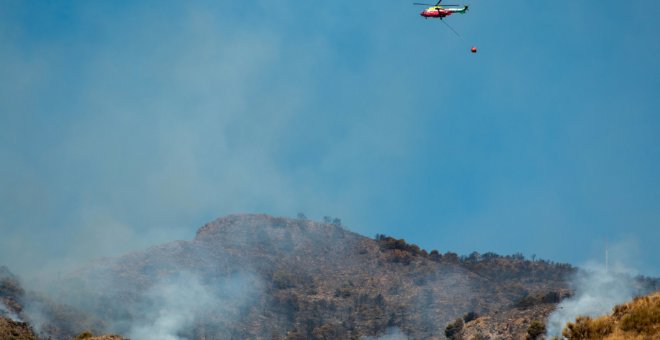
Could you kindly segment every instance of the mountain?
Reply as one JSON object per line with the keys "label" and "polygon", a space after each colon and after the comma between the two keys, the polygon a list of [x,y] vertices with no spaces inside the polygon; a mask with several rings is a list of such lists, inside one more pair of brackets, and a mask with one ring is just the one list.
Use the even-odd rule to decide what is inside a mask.
{"label": "mountain", "polygon": [[[384,336],[403,336],[413,339],[441,339],[446,337],[479,336],[486,330],[493,336],[505,334],[503,338],[525,338],[532,321],[544,320],[560,300],[570,295],[569,278],[577,270],[573,266],[540,260],[530,262],[521,255],[502,256],[492,253],[462,256],[449,252],[427,251],[405,241],[382,235],[371,239],[344,229],[337,220],[323,222],[250,214],[226,216],[202,226],[192,240],[172,242],[116,258],[97,261],[54,283],[50,297],[34,294],[23,301],[40,315],[38,330],[41,338],[69,339],[87,329],[96,334],[110,332],[137,339],[240,339],[251,338],[274,339],[354,339]],[[24,320],[32,320],[28,312],[17,311]],[[461,327],[451,327],[457,318],[461,319]],[[474,328],[477,322],[489,327]]]}

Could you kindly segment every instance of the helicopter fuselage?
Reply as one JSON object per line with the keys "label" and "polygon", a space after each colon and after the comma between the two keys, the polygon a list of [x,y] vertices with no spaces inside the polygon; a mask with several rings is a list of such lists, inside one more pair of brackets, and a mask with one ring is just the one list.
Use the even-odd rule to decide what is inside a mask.
{"label": "helicopter fuselage", "polygon": [[440,6],[434,6],[426,9],[420,13],[421,16],[427,18],[439,18],[441,19],[454,13],[466,13],[468,6],[456,7],[452,7],[444,8]]}

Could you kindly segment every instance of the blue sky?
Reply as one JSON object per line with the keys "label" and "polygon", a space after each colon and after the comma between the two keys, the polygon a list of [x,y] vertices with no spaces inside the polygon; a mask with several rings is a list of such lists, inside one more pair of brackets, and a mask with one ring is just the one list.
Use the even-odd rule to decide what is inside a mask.
{"label": "blue sky", "polygon": [[[0,202],[0,263],[15,263],[17,272],[60,270],[98,256],[109,256],[176,239],[190,239],[201,224],[229,213],[260,212],[291,217],[302,211],[315,220],[326,215],[340,217],[348,228],[368,236],[383,232],[439,251],[518,253],[579,265],[601,259],[606,238],[613,246],[613,257],[646,275],[660,275],[660,74],[659,3],[652,1],[496,1],[470,0],[470,12],[446,19],[462,36],[458,38],[441,23],[419,17],[422,8],[405,1],[324,2],[259,0],[250,2],[194,1],[4,1],[0,3]],[[474,45],[480,49],[474,56],[468,49]]]}

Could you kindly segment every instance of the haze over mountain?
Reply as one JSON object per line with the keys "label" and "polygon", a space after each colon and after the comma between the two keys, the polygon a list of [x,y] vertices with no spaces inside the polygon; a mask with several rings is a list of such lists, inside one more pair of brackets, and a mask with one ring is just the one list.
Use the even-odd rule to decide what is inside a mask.
{"label": "haze over mountain", "polygon": [[[576,269],[568,264],[556,264],[542,260],[528,261],[519,254],[508,256],[475,253],[462,257],[450,252],[426,251],[404,241],[381,235],[372,240],[342,228],[339,221],[314,222],[303,218],[291,219],[259,215],[231,215],[203,225],[192,241],[175,241],[116,258],[100,260],[63,277],[53,278],[48,296],[14,290],[0,289],[0,296],[18,319],[29,321],[41,337],[70,338],[85,330],[118,333],[134,339],[168,339],[317,338],[321,339],[375,337],[394,332],[412,339],[445,338],[449,322],[459,317],[468,322],[478,319],[486,323],[477,332],[496,338],[524,338],[532,321],[544,321],[559,301],[573,294],[570,280]],[[657,289],[657,280],[635,282],[636,292],[642,293]],[[18,282],[5,274],[10,279],[5,287],[16,287]]]}
{"label": "haze over mountain", "polygon": [[[5,264],[1,326],[26,335],[30,329],[20,321],[26,314],[37,331],[71,335],[85,329],[167,337],[183,328],[183,334],[295,334],[430,335],[447,325],[435,324],[452,319],[449,334],[522,334],[530,319],[546,317],[567,288],[573,296],[562,300],[547,324],[554,334],[577,313],[600,315],[637,292],[637,274],[660,276],[660,95],[660,1],[566,1],[468,1],[470,12],[446,18],[461,38],[437,21],[421,19],[418,8],[404,1],[325,2],[292,0],[216,1],[61,1],[0,1],[0,265]],[[286,228],[273,228],[272,217],[227,216],[264,229],[264,234],[230,244],[201,232],[200,239],[190,239],[199,226],[219,216],[241,212],[261,212],[278,216],[293,216],[302,211],[313,219],[336,215],[354,233],[329,229],[332,223],[285,221]],[[361,279],[362,286],[334,278],[343,271],[359,276],[358,267],[383,278],[381,283]],[[474,314],[452,315],[474,307],[488,311],[510,304],[521,306],[468,321]],[[141,313],[161,306],[189,311],[188,318]],[[424,312],[425,293],[444,307],[427,318]],[[561,274],[573,267],[540,262],[537,257],[582,268],[570,282]],[[472,303],[450,297],[477,289],[484,298]],[[355,255],[355,246],[364,246],[367,253]],[[218,222],[233,235],[235,226]],[[189,303],[210,300],[209,306]],[[424,253],[420,248],[442,250]]]}
{"label": "haze over mountain", "polygon": [[[143,2],[57,1],[1,1],[0,6],[0,72],[6,80],[0,86],[0,258],[22,262],[18,274],[70,269],[95,257],[112,256],[177,239],[186,239],[198,226],[222,214],[254,211],[290,217],[303,210],[309,217],[337,216],[362,235],[381,233],[403,237],[425,248],[439,247],[466,255],[472,251],[531,254],[577,265],[603,257],[605,240],[631,245],[612,258],[630,257],[638,272],[660,276],[660,254],[654,241],[660,238],[659,98],[659,2],[630,2],[614,21],[611,9],[623,6],[617,1],[555,3],[551,1],[470,1],[469,13],[446,19],[464,37],[460,40],[440,23],[420,18],[418,9],[403,1],[359,2],[254,1],[250,2],[164,0],[157,6]],[[472,43],[480,48],[476,55],[468,52]]]}

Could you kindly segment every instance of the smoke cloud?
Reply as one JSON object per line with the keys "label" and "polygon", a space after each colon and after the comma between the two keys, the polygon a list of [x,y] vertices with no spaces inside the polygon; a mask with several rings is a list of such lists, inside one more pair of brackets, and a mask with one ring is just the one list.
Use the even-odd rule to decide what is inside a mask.
{"label": "smoke cloud", "polygon": [[185,332],[190,330],[199,316],[212,311],[215,316],[221,319],[224,324],[235,321],[235,311],[243,308],[258,291],[257,281],[254,276],[245,274],[238,274],[224,279],[212,285],[203,283],[196,275],[188,273],[182,273],[154,285],[145,295],[147,300],[141,309],[144,316],[144,320],[136,320],[128,333],[130,338],[149,340],[175,340],[186,339]]}
{"label": "smoke cloud", "polygon": [[7,318],[13,321],[22,322],[22,321],[19,316],[10,310],[5,305],[1,300],[0,302],[0,316]]}
{"label": "smoke cloud", "polygon": [[574,281],[574,296],[561,302],[554,313],[549,316],[548,323],[548,336],[561,336],[561,331],[568,321],[573,321],[579,316],[586,316],[595,317],[609,313],[614,306],[629,300],[634,296],[635,290],[635,283],[633,277],[625,273],[608,271],[602,268],[590,268],[579,272]]}
{"label": "smoke cloud", "polygon": [[560,303],[555,311],[550,315],[547,325],[547,336],[561,336],[562,328],[570,321],[574,321],[579,316],[597,317],[610,313],[614,306],[625,302],[637,295],[649,293],[636,280],[637,271],[629,263],[637,263],[634,258],[636,254],[634,242],[628,240],[615,244],[609,248],[609,262],[606,266],[602,263],[591,262],[584,266],[584,270],[580,270],[572,280],[574,295]]}
{"label": "smoke cloud", "polygon": [[[325,34],[345,25],[336,14],[339,5],[329,3],[325,11],[315,16],[314,30],[299,29],[301,13],[315,6],[286,2],[275,7],[263,1],[246,5],[204,1],[197,3],[170,2],[156,8],[139,4],[108,5],[99,3],[60,5],[0,4],[0,74],[16,82],[0,85],[0,229],[0,261],[32,283],[32,275],[67,272],[94,258],[113,256],[188,236],[203,222],[224,214],[247,211],[293,216],[300,211],[319,217],[330,213],[349,221],[363,214],[358,206],[371,206],[370,198],[384,196],[382,181],[389,182],[387,170],[371,171],[406,154],[414,120],[398,113],[411,104],[410,97],[390,95],[395,89],[374,87],[356,92],[346,84],[383,74],[383,61],[363,55],[370,62],[357,69],[338,69],[336,37]],[[390,75],[381,84],[397,83],[397,77]],[[386,103],[376,99],[383,93],[390,93]],[[328,87],[347,90],[335,91],[329,101]],[[250,11],[272,15],[245,16]]]}

